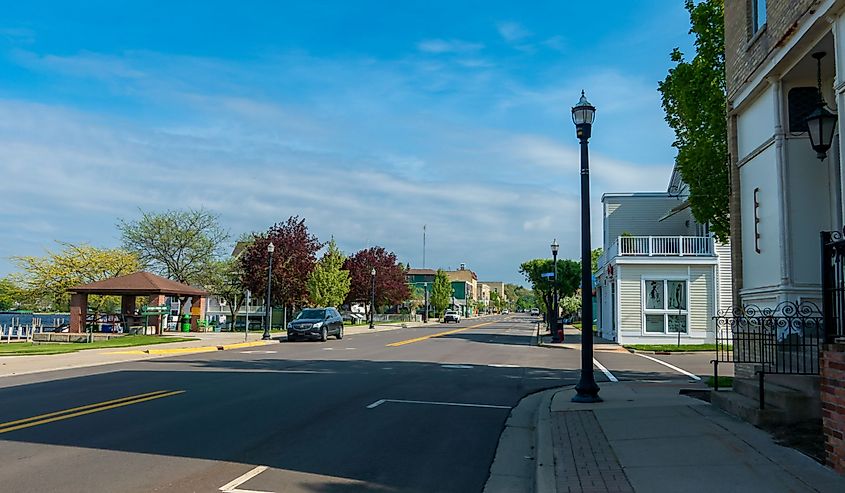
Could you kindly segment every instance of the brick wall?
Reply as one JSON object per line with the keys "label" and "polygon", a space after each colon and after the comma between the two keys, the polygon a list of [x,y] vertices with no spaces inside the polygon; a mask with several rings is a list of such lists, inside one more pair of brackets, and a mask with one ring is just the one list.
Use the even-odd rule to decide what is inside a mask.
{"label": "brick wall", "polygon": [[790,39],[805,16],[813,12],[821,0],[767,0],[767,21],[765,27],[754,36],[750,35],[750,0],[725,0],[725,35],[726,73],[728,97],[730,101],[746,80],[750,78],[756,68],[760,66],[770,53]]}
{"label": "brick wall", "polygon": [[833,344],[825,346],[821,360],[821,396],[824,432],[825,438],[826,461],[829,466],[840,473],[845,474],[845,344]]}

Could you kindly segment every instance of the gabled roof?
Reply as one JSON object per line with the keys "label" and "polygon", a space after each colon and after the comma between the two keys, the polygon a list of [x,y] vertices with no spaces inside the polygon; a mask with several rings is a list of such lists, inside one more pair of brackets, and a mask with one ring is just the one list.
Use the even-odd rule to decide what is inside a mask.
{"label": "gabled roof", "polygon": [[72,287],[67,291],[79,293],[111,295],[144,295],[157,294],[191,296],[208,296],[206,291],[144,271],[131,274],[94,282],[86,285]]}
{"label": "gabled roof", "polygon": [[685,200],[678,205],[670,209],[665,215],[658,219],[658,222],[661,222],[689,208],[690,208],[690,204],[688,200]]}
{"label": "gabled roof", "polygon": [[429,275],[433,276],[436,275],[436,271],[432,269],[427,269],[411,268],[406,271],[406,275]]}

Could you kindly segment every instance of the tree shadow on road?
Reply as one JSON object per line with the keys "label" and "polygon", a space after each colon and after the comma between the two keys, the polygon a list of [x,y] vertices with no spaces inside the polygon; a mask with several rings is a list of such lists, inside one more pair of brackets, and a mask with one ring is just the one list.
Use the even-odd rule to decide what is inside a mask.
{"label": "tree shadow on road", "polygon": [[[463,492],[481,491],[509,410],[525,395],[551,387],[576,384],[578,369],[526,368],[446,365],[428,362],[349,360],[292,360],[268,357],[255,359],[206,358],[174,358],[150,360],[137,368],[0,388],[1,423],[158,390],[185,390],[180,394],[2,433],[0,452],[11,443],[53,445],[108,452],[122,452],[240,463],[358,481],[362,483],[315,482],[303,486],[304,491],[339,493],[355,491]],[[31,470],[35,482],[64,474],[59,467]],[[499,407],[462,407],[442,405],[437,402],[490,405]],[[638,373],[636,377],[660,378],[666,375]],[[128,465],[115,474],[133,473]]]}

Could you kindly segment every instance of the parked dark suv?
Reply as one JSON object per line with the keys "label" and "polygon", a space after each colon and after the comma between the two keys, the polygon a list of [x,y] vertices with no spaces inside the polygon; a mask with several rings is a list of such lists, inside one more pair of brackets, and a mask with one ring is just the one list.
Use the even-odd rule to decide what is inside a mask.
{"label": "parked dark suv", "polygon": [[316,338],[322,341],[326,341],[329,335],[333,335],[338,339],[342,339],[343,335],[343,320],[337,309],[328,307],[330,308],[305,308],[287,325],[287,340],[290,342],[301,338],[312,339]]}

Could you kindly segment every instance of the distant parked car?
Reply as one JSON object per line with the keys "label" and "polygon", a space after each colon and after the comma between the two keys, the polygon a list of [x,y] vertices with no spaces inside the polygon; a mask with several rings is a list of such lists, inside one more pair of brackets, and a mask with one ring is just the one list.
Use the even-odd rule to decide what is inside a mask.
{"label": "distant parked car", "polygon": [[508,309],[506,309],[502,311],[502,314],[506,314],[505,315],[510,313]]}
{"label": "distant parked car", "polygon": [[338,339],[342,339],[343,335],[343,320],[337,309],[328,307],[330,308],[307,308],[302,310],[287,326],[287,340],[291,342],[301,338],[310,339],[318,339],[322,341],[326,341],[328,336],[333,335]]}
{"label": "distant parked car", "polygon": [[530,315],[533,316],[539,316],[540,313],[538,308],[531,308],[530,311]]}
{"label": "distant parked car", "polygon": [[447,310],[444,314],[443,319],[444,323],[452,322],[459,323],[461,319],[460,315],[457,311],[451,310]]}

